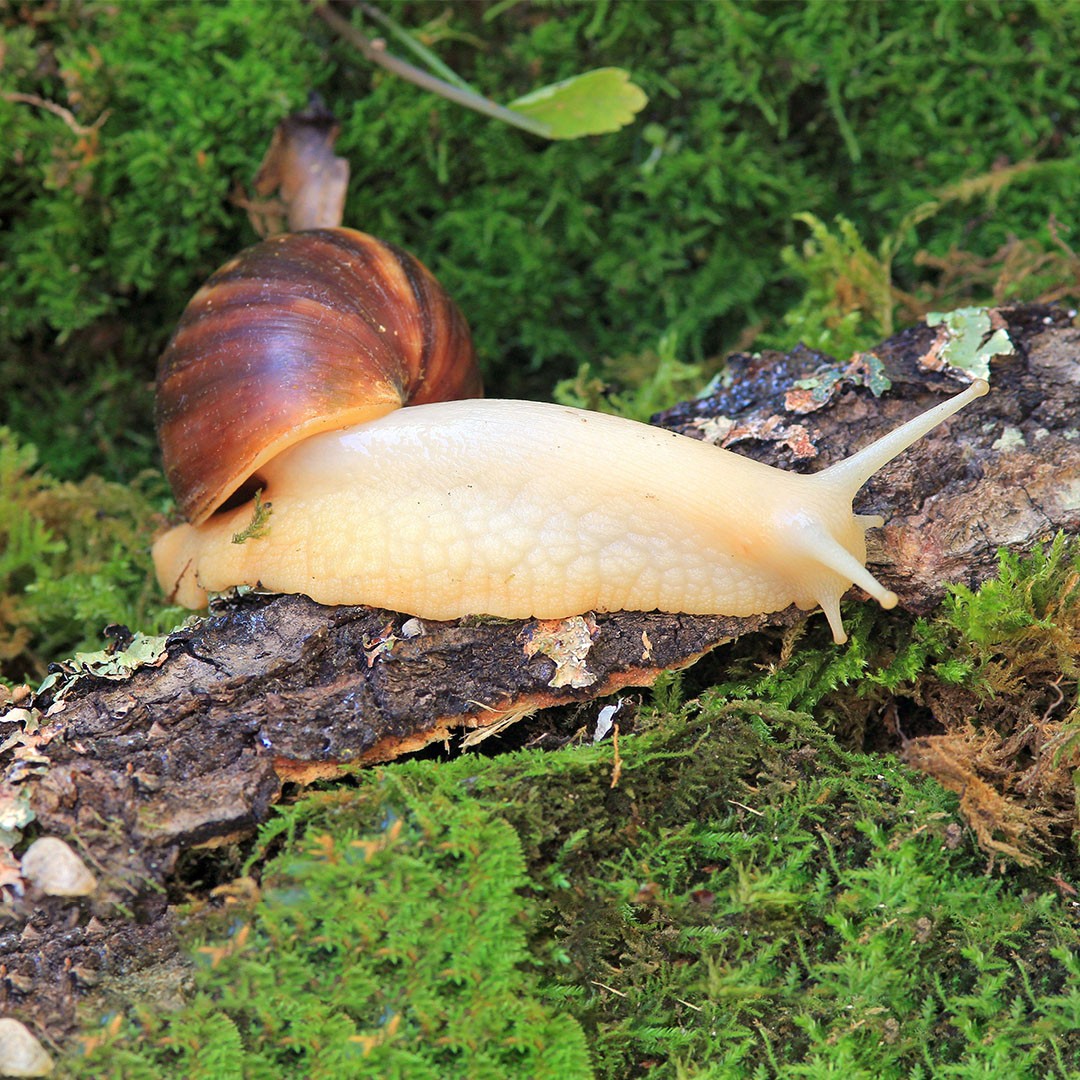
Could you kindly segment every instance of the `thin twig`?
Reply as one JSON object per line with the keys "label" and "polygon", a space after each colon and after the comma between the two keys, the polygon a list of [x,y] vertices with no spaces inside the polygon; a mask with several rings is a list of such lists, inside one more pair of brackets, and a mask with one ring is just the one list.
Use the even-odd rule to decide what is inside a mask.
{"label": "thin twig", "polygon": [[63,120],[72,132],[81,137],[85,137],[94,134],[111,114],[111,110],[104,110],[93,124],[87,126],[80,124],[69,110],[55,103],[36,95],[10,91],[0,94],[4,100],[16,103],[22,103],[45,109]]}
{"label": "thin twig", "polygon": [[621,777],[622,767],[622,761],[619,749],[619,724],[614,722],[612,730],[613,755],[613,766],[610,784],[610,788],[613,789],[617,786]]}
{"label": "thin twig", "polygon": [[424,71],[388,52],[383,42],[369,39],[320,0],[311,0],[316,13],[333,29],[355,47],[370,61],[414,84],[470,109],[495,118],[533,134],[547,138],[551,137],[551,127],[498,104],[482,96],[455,86]]}

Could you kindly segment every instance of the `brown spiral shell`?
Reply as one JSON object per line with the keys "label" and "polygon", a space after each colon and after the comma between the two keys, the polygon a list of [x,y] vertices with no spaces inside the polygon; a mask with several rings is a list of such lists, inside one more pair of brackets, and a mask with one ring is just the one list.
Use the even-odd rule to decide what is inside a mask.
{"label": "brown spiral shell", "polygon": [[167,475],[181,510],[196,525],[237,493],[249,493],[258,485],[257,470],[282,450],[309,435],[371,420],[405,404],[481,396],[481,383],[465,319],[425,266],[404,250],[355,230],[336,228],[278,235],[247,249],[218,269],[190,301],[159,363],[156,394],[156,422]]}

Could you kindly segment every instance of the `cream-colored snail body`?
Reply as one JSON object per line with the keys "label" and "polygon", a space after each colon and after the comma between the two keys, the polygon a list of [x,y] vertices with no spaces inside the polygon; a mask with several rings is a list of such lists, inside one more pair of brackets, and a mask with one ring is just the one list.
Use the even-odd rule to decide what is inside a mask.
{"label": "cream-colored snail body", "polygon": [[169,531],[154,547],[158,575],[164,589],[189,608],[206,604],[206,592],[243,584],[308,595],[321,604],[371,604],[439,621],[476,613],[513,618],[560,618],[589,611],[644,610],[746,616],[787,607],[823,607],[837,642],[845,641],[838,601],[854,582],[888,608],[898,600],[865,569],[865,531],[883,520],[852,513],[852,498],[871,475],[921,436],[989,388],[982,380],[904,425],[844,461],[811,476],[785,472],[681,435],[620,418],[548,404],[499,400],[459,400],[409,406],[373,420],[311,435],[260,461],[257,481],[272,509],[266,528],[236,544],[253,519],[252,501]]}

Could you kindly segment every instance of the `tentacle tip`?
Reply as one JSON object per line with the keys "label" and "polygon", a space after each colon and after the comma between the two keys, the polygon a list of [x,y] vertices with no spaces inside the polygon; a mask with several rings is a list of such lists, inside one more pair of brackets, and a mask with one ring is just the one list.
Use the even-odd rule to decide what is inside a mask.
{"label": "tentacle tip", "polygon": [[848,638],[843,626],[839,603],[839,596],[828,596],[820,599],[820,604],[833,635],[834,644],[843,644],[847,642]]}
{"label": "tentacle tip", "polygon": [[890,590],[886,590],[879,598],[879,602],[882,608],[887,609],[892,609],[896,607],[899,601],[897,594]]}
{"label": "tentacle tip", "polygon": [[971,384],[974,396],[979,397],[984,396],[989,392],[990,386],[988,380],[981,378],[974,378]]}

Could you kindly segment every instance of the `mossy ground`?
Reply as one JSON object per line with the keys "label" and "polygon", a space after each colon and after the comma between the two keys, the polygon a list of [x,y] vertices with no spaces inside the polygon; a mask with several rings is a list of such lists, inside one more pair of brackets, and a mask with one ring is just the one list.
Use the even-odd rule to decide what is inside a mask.
{"label": "mossy ground", "polygon": [[[318,90],[342,122],[337,149],[353,166],[345,221],[413,249],[448,286],[471,322],[493,391],[542,395],[584,363],[640,353],[675,332],[683,360],[715,364],[725,350],[766,332],[771,342],[846,350],[887,336],[890,321],[965,301],[1058,295],[1077,278],[1068,211],[1080,200],[1076,108],[1080,90],[1080,7],[1070,2],[953,3],[948,0],[809,2],[388,3],[390,13],[482,92],[503,101],[591,67],[619,65],[650,95],[639,120],[614,136],[547,144],[468,111],[367,65],[299,0],[256,2],[49,0],[0,8],[0,82],[40,103],[0,96],[0,395],[23,403],[7,422],[42,444],[43,459],[65,480],[93,467],[117,480],[152,462],[146,391],[156,355],[190,295],[215,267],[257,238],[233,197],[247,192],[276,122]],[[119,398],[132,406],[115,415],[113,439],[135,419],[145,451],[88,457],[57,412],[58,388],[74,381],[83,389],[63,410],[91,398],[98,416]],[[91,395],[110,357],[129,380],[107,397]],[[61,421],[43,438],[43,415]]]}
{"label": "mossy ground", "polygon": [[397,1076],[738,1077],[761,1076],[1070,1076],[1080,1061],[1080,997],[1074,903],[1044,876],[986,877],[986,858],[960,824],[955,797],[887,757],[847,753],[805,713],[711,696],[646,711],[638,733],[613,744],[395,765],[359,774],[354,786],[310,795],[267,826],[250,864],[262,871],[262,900],[229,906],[199,949],[199,993],[171,1017],[136,1011],[92,1034],[95,1047],[73,1072],[93,1076]]}
{"label": "mossy ground", "polygon": [[[150,633],[180,617],[154,602],[145,541],[168,508],[150,432],[152,361],[188,296],[213,267],[254,238],[229,193],[249,184],[275,122],[319,89],[343,121],[338,149],[354,166],[347,221],[411,247],[441,276],[469,315],[495,392],[551,394],[642,416],[707,381],[725,348],[754,341],[848,352],[927,310],[961,302],[1076,296],[1077,262],[1066,210],[1077,205],[1080,6],[1073,3],[804,3],[388,4],[393,14],[486,93],[503,100],[592,66],[622,64],[651,96],[641,119],[617,136],[544,146],[366,67],[300,4],[60,1],[0,7],[0,70],[7,88],[71,109],[71,119],[0,94],[0,420],[14,430],[0,441],[0,663],[6,679],[30,678],[116,621]],[[852,608],[852,643],[838,651],[822,637],[745,642],[659,690],[615,750],[612,743],[385,766],[285,807],[250,855],[262,900],[225,905],[217,923],[193,914],[199,993],[171,1016],[138,1008],[86,1021],[90,1052],[69,1071],[102,1076],[667,1076],[1066,1077],[1080,1071],[1074,785],[1077,762],[1076,550],[1059,543],[1027,562],[1005,560],[999,583],[952,595],[940,618],[911,623]],[[890,756],[905,751],[941,783]]]}
{"label": "mossy ground", "polygon": [[79,482],[61,481],[36,467],[38,454],[34,445],[20,445],[11,431],[0,426],[0,680],[41,679],[49,662],[77,652],[102,648],[102,630],[110,624],[122,624],[152,633],[168,630],[185,616],[180,609],[165,607],[149,572],[147,537],[165,520],[166,488],[158,470],[146,470],[124,485],[93,474]]}

